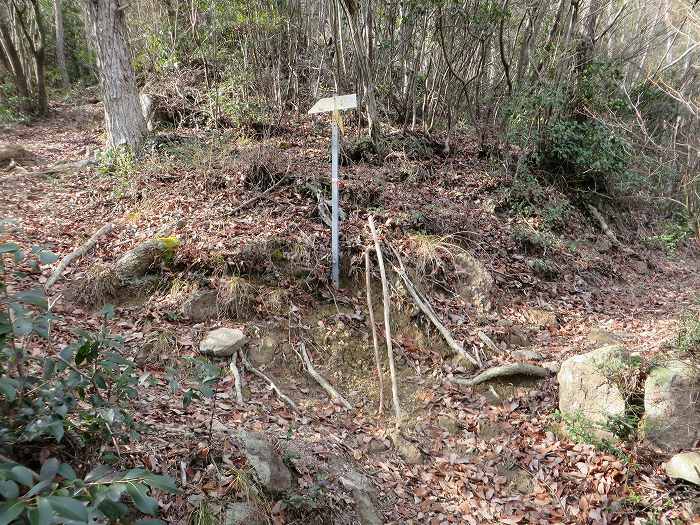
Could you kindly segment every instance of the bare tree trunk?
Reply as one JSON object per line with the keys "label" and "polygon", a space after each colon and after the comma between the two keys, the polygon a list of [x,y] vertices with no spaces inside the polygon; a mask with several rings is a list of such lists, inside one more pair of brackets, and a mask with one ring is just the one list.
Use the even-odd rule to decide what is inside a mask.
{"label": "bare tree trunk", "polygon": [[56,53],[56,62],[61,78],[62,87],[67,90],[70,86],[70,81],[66,65],[65,56],[65,50],[62,5],[61,0],[53,0],[55,25]]}
{"label": "bare tree trunk", "polygon": [[146,122],[142,112],[127,37],[127,30],[124,10],[117,0],[84,0],[88,31],[95,47],[104,106],[108,148],[126,144],[136,151],[140,150],[147,133]]}
{"label": "bare tree trunk", "polygon": [[22,106],[24,110],[30,110],[30,95],[29,86],[19,53],[12,39],[12,34],[6,18],[4,18],[5,13],[0,6],[0,53],[5,57],[4,62],[8,63],[10,67],[8,68],[13,80],[17,94],[22,100]]}

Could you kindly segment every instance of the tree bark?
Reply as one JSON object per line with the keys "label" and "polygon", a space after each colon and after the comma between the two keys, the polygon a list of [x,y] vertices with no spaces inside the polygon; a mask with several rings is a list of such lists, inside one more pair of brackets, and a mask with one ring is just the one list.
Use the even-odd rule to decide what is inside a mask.
{"label": "tree bark", "polygon": [[0,48],[6,60],[11,67],[10,71],[17,94],[22,100],[22,107],[26,110],[30,109],[28,105],[30,100],[29,86],[19,53],[12,39],[10,28],[0,8]]}
{"label": "tree bark", "polygon": [[67,90],[70,86],[70,81],[66,65],[65,56],[65,43],[63,23],[62,5],[61,0],[53,0],[55,25],[56,53],[56,62],[61,78],[62,87]]}
{"label": "tree bark", "polygon": [[126,22],[124,9],[117,0],[83,0],[86,14],[88,31],[95,47],[103,98],[108,147],[127,145],[138,153],[147,135],[147,126],[142,111],[128,44]]}

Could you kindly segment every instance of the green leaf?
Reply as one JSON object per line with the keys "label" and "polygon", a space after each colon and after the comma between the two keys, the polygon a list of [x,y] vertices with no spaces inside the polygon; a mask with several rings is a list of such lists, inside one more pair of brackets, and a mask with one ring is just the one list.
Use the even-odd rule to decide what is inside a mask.
{"label": "green leaf", "polygon": [[10,480],[0,481],[0,495],[8,500],[16,499],[19,495],[19,487],[15,482]]}
{"label": "green leaf", "polygon": [[16,518],[20,516],[24,510],[25,510],[26,506],[22,501],[12,500],[7,502],[0,505],[0,525],[8,525],[13,522]]}
{"label": "green leaf", "polygon": [[33,288],[33,289],[20,292],[15,294],[15,298],[27,304],[31,304],[39,307],[43,309],[48,309],[48,301],[46,296],[41,288]]}
{"label": "green leaf", "polygon": [[25,499],[31,498],[40,493],[51,486],[52,483],[51,480],[42,480],[31,488],[23,497]]}
{"label": "green leaf", "polygon": [[104,499],[98,506],[99,510],[110,520],[118,520],[124,516],[128,513],[128,507],[122,503],[118,501],[113,501],[109,499]]}
{"label": "green leaf", "polygon": [[53,512],[49,503],[45,498],[38,498],[37,507],[29,511],[29,517],[30,525],[51,525]]}
{"label": "green leaf", "polygon": [[56,514],[63,518],[86,522],[88,519],[88,511],[82,502],[74,498],[58,496],[49,496],[45,498],[50,504]]}
{"label": "green leaf", "polygon": [[84,481],[88,483],[94,482],[104,478],[108,475],[113,473],[113,469],[106,465],[99,465],[94,468],[85,476]]}
{"label": "green leaf", "polygon": [[177,491],[177,487],[173,478],[166,476],[153,474],[149,474],[145,479],[145,483],[149,485],[152,489],[153,488],[159,489],[166,492],[173,493]]}
{"label": "green leaf", "polygon": [[75,480],[77,476],[73,468],[69,464],[63,463],[58,467],[58,474],[65,479],[69,481]]}
{"label": "green leaf", "polygon": [[127,485],[127,492],[131,497],[137,509],[146,514],[155,515],[158,511],[158,504],[156,500],[147,495],[147,488],[141,484],[131,483]]}
{"label": "green leaf", "polygon": [[0,377],[0,392],[6,397],[8,401],[13,402],[16,398],[17,384],[16,380],[6,377]]}
{"label": "green leaf", "polygon": [[21,465],[16,465],[11,469],[10,474],[14,480],[27,487],[33,487],[33,475],[31,471],[27,468]]}
{"label": "green leaf", "polygon": [[6,243],[0,244],[0,254],[16,252],[20,250],[20,247],[15,243],[10,242]]}
{"label": "green leaf", "polygon": [[44,462],[42,466],[39,475],[41,480],[47,480],[51,481],[57,473],[59,468],[59,461],[55,458],[50,458]]}

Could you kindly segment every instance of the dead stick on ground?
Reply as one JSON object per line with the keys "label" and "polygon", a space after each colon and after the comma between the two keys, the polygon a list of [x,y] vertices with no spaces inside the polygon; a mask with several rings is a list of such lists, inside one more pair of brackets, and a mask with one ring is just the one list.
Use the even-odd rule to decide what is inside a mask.
{"label": "dead stick on ground", "polygon": [[289,397],[285,395],[269,377],[259,370],[252,366],[243,353],[241,353],[241,357],[245,368],[262,379],[268,382],[277,396],[290,406],[293,410],[299,412],[297,405]]}
{"label": "dead stick on ground", "polygon": [[391,335],[390,320],[390,304],[388,284],[386,274],[380,243],[377,235],[373,216],[369,215],[368,221],[374,242],[376,254],[378,262],[382,284],[385,331],[385,335],[392,387],[392,396],[397,425],[401,418],[401,413],[393,352]]}
{"label": "dead stick on ground", "polygon": [[271,186],[262,192],[255,196],[245,201],[226,215],[232,216],[245,208],[251,204],[264,197],[274,189],[279,186],[282,182],[286,180],[289,167],[283,176]]}
{"label": "dead stick on ground", "polygon": [[462,346],[453,337],[449,331],[439,319],[427,299],[421,297],[421,295],[409,279],[401,258],[397,250],[391,247],[399,263],[399,268],[395,268],[401,277],[407,289],[418,307],[429,319],[438,330],[449,346],[455,353],[464,357],[477,367],[481,367],[481,363],[478,357],[473,357],[466,352]]}
{"label": "dead stick on ground", "polygon": [[495,378],[516,375],[525,375],[537,377],[547,377],[553,373],[549,370],[539,366],[523,363],[514,363],[490,368],[470,379],[451,379],[452,383],[469,386],[473,386]]}
{"label": "dead stick on ground", "polygon": [[640,260],[645,261],[645,259],[630,248],[623,245],[619,240],[614,232],[607,223],[598,209],[591,204],[587,204],[587,207],[592,216],[597,220],[603,233],[610,239],[614,246],[615,246],[625,253]]}
{"label": "dead stick on ground", "polygon": [[96,232],[81,246],[63,258],[54,270],[48,280],[45,286],[45,290],[49,290],[61,276],[67,267],[71,264],[73,260],[84,255],[95,246],[99,238],[111,232],[114,227],[113,223],[107,223]]}
{"label": "dead stick on ground", "polygon": [[333,399],[339,401],[347,410],[352,410],[352,405],[316,370],[313,365],[309,357],[304,344],[302,342],[301,346],[301,350],[303,358],[307,371],[329,395]]}
{"label": "dead stick on ground", "polygon": [[375,322],[372,302],[371,289],[370,264],[369,249],[366,249],[364,253],[366,276],[366,286],[367,302],[369,314],[369,322],[371,327],[373,343],[376,369],[379,383],[379,402],[378,413],[383,413],[384,407],[384,403],[383,376],[382,372],[377,332]]}
{"label": "dead stick on ground", "polygon": [[242,392],[242,383],[240,374],[236,363],[237,357],[237,353],[233,355],[233,356],[229,366],[230,370],[234,377],[235,381],[235,390],[237,402],[243,404],[244,400]]}

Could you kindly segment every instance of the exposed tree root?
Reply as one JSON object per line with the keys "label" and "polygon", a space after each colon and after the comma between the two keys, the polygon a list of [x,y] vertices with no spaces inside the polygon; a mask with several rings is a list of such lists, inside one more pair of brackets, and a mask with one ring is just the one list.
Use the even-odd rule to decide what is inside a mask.
{"label": "exposed tree root", "polygon": [[303,358],[307,371],[329,395],[333,399],[339,401],[347,410],[352,410],[352,405],[317,371],[314,367],[309,357],[304,344],[302,342],[301,346],[301,350]]}
{"label": "exposed tree root", "polygon": [[97,231],[81,246],[63,258],[54,270],[46,283],[45,288],[48,291],[57,281],[62,275],[66,268],[71,264],[73,260],[84,255],[93,248],[99,239],[113,230],[115,224],[111,223],[107,223]]}
{"label": "exposed tree root", "polygon": [[229,366],[231,372],[234,377],[235,383],[235,390],[237,402],[242,404],[244,402],[244,398],[242,392],[242,383],[241,376],[238,369],[236,362],[237,358],[237,353],[233,355],[233,356]]}
{"label": "exposed tree root", "polygon": [[299,412],[299,410],[297,406],[292,399],[285,395],[273,381],[266,375],[262,372],[256,368],[249,362],[244,353],[240,353],[245,368],[262,379],[269,383],[273,390],[281,400],[288,404],[294,411]]}
{"label": "exposed tree root", "polygon": [[364,252],[367,302],[369,314],[369,322],[371,327],[374,351],[375,363],[379,384],[379,402],[378,413],[383,413],[384,405],[383,377],[380,358],[378,339],[372,303],[370,271],[370,266],[369,249]]}
{"label": "exposed tree root", "polygon": [[553,372],[542,367],[525,363],[514,363],[490,368],[470,379],[463,379],[455,378],[451,379],[452,383],[469,386],[473,386],[496,378],[517,375],[524,375],[538,377],[548,377]]}

